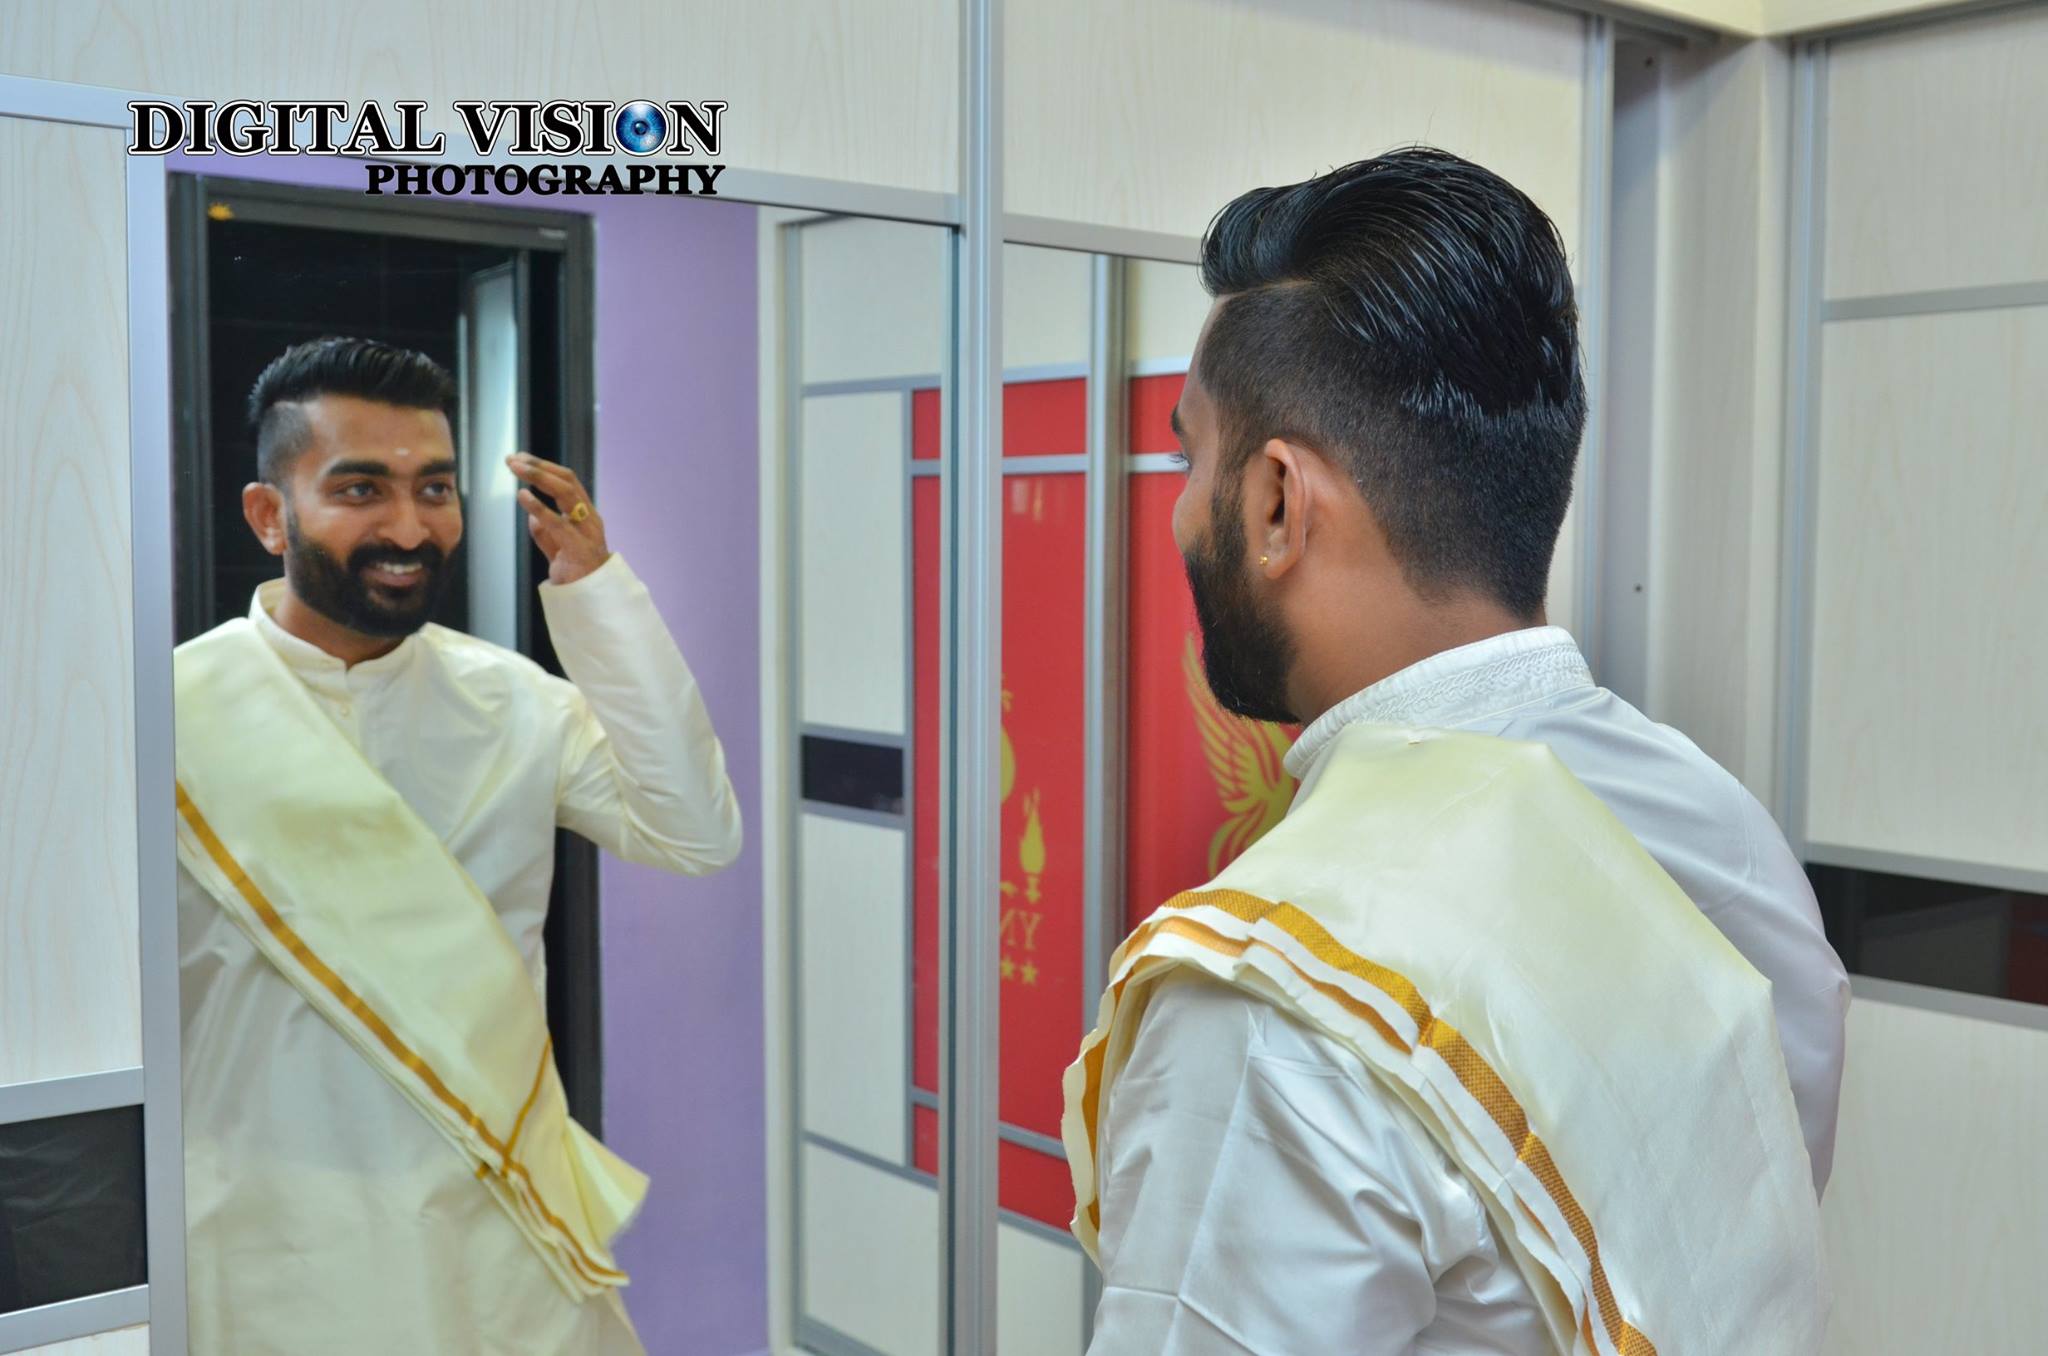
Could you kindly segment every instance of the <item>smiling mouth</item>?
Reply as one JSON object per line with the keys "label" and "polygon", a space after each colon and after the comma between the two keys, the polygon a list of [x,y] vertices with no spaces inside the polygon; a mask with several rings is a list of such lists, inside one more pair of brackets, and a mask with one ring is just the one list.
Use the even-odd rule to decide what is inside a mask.
{"label": "smiling mouth", "polygon": [[397,591],[406,591],[416,586],[426,578],[428,572],[425,566],[417,561],[404,564],[381,564],[364,567],[362,574],[367,583],[385,589]]}

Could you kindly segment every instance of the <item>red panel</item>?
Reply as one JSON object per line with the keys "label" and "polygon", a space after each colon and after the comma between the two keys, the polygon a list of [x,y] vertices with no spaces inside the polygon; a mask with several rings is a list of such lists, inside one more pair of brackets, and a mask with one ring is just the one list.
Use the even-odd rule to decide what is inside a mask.
{"label": "red panel", "polygon": [[913,1082],[928,1092],[938,1088],[938,948],[940,844],[939,830],[940,658],[940,481],[927,475],[912,481],[914,627],[913,918]]}
{"label": "red panel", "polygon": [[1154,473],[1130,477],[1129,625],[1126,803],[1126,927],[1134,926],[1172,895],[1207,881],[1278,821],[1295,789],[1279,760],[1296,732],[1243,720],[1217,708],[1201,675],[1199,630],[1171,524],[1174,504],[1186,482],[1183,476]]}
{"label": "red panel", "polygon": [[[999,1207],[1063,1230],[1068,1227],[1073,1214],[1074,1202],[1071,1173],[1063,1155],[1054,1155],[1004,1140],[998,1146]],[[935,1176],[937,1171],[939,1118],[936,1112],[921,1105],[913,1108],[914,1168]]]}
{"label": "red panel", "polygon": [[[1086,452],[1086,379],[1077,378],[1012,384],[1006,385],[1003,397],[1003,436],[1005,456],[1074,455]],[[912,457],[917,460],[938,460],[942,443],[940,391],[926,387],[912,392]],[[1175,396],[1168,396],[1168,408]]]}
{"label": "red panel", "polygon": [[935,460],[939,458],[941,447],[941,412],[940,393],[937,388],[924,388],[912,391],[912,457],[917,460]]}
{"label": "red panel", "polygon": [[[1001,823],[1001,885],[997,897],[979,906],[998,910],[1001,959],[1001,1120],[1057,1139],[1062,1108],[1061,1077],[1082,1036],[1082,857],[1085,830],[1083,761],[1086,480],[1080,473],[1007,476],[1004,481],[1004,702]],[[913,482],[915,709],[913,944],[913,1083],[929,1092],[938,1090],[939,871],[940,501],[936,478]],[[1085,382],[1018,383],[1005,390],[1005,444],[1010,455],[1075,453],[1085,449]],[[999,1157],[1000,1200],[1004,1207],[1063,1228],[1072,1216],[1072,1187],[1063,1158],[1004,1142]],[[913,401],[913,451],[936,450],[939,416],[935,392],[919,392]],[[937,1116],[919,1106],[913,1110],[914,1164],[929,1172],[937,1165]]]}
{"label": "red panel", "polygon": [[[995,901],[1001,934],[1001,1118],[1011,1124],[1057,1137],[1062,1105],[1060,1075],[1075,1054],[1082,1031],[1083,748],[1085,561],[1085,476],[1067,474],[1005,477],[1004,715],[1001,811],[1001,887]],[[913,488],[914,547],[917,563],[916,635],[917,695],[913,996],[914,1025],[913,1076],[918,1087],[936,1091],[938,1028],[939,837],[937,484],[927,477]]]}
{"label": "red panel", "polygon": [[2008,965],[2007,996],[2026,1002],[2048,1003],[2048,897],[2014,894],[2012,900]]}
{"label": "red panel", "polygon": [[[1060,1073],[1072,1058],[1081,1033],[1084,656],[1086,478],[1078,473],[1004,478],[1005,700],[1000,914],[1003,973],[1003,1119],[1056,1136],[1061,1108]],[[913,1077],[917,1086],[933,1091],[937,1079],[939,872],[939,486],[927,476],[912,485],[916,710],[913,917]]]}
{"label": "red panel", "polygon": [[1180,447],[1172,431],[1170,417],[1185,382],[1184,373],[1134,378],[1130,383],[1129,411],[1130,449],[1133,453],[1175,452]]}
{"label": "red panel", "polygon": [[1004,642],[1005,696],[1001,859],[1002,1055],[1001,1118],[1014,1125],[1057,1137],[1062,1106],[1061,1074],[1076,1052],[1082,1032],[1084,773],[1083,763],[1086,479],[1079,473],[1004,478]]}
{"label": "red panel", "polygon": [[1070,1170],[1063,1154],[1056,1156],[1003,1140],[998,1149],[999,1205],[1004,1209],[1026,1216],[1061,1230],[1067,1229],[1074,1215],[1075,1198]]}
{"label": "red panel", "polygon": [[1086,453],[1086,380],[1081,378],[1059,380],[1008,383],[1003,392],[1003,449],[1006,456],[1069,455]]}
{"label": "red panel", "polygon": [[937,1112],[923,1105],[915,1105],[913,1109],[913,1167],[920,1171],[937,1175],[939,1119]]}

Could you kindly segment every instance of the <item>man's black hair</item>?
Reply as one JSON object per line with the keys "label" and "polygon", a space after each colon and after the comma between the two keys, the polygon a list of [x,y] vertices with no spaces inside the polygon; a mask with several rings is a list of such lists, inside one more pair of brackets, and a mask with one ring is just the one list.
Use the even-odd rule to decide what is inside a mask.
{"label": "man's black hair", "polygon": [[293,346],[271,362],[258,377],[249,396],[246,416],[257,441],[257,477],[266,483],[279,485],[289,464],[310,445],[311,431],[300,404],[322,395],[352,396],[401,407],[439,411],[453,422],[457,396],[455,382],[446,369],[425,354],[364,338],[327,337]]}
{"label": "man's black hair", "polygon": [[1578,364],[1576,312],[1565,251],[1553,223],[1527,196],[1490,171],[1443,151],[1417,146],[1358,162],[1295,185],[1254,189],[1231,202],[1211,221],[1202,245],[1201,279],[1209,294],[1225,300],[1202,346],[1197,375],[1218,406],[1223,441],[1219,505],[1236,514],[1242,467],[1267,438],[1283,438],[1310,446],[1349,470],[1410,581],[1427,596],[1469,587],[1491,596],[1524,618],[1542,608],[1551,558],[1569,499],[1587,403]]}

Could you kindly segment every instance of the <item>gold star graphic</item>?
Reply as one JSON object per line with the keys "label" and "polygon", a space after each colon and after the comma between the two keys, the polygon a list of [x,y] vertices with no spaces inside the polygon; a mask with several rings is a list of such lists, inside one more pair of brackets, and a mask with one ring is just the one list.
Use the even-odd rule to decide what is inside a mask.
{"label": "gold star graphic", "polygon": [[1011,980],[1015,978],[1015,964],[1009,956],[1003,956],[1000,966],[1002,979]]}
{"label": "gold star graphic", "polygon": [[1027,985],[1035,985],[1038,977],[1038,969],[1033,963],[1027,962],[1022,967],[1023,982]]}

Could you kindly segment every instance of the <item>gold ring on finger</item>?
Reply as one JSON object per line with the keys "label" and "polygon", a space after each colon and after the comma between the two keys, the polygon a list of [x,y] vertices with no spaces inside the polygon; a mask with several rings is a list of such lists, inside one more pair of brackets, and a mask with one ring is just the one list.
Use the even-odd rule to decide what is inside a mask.
{"label": "gold ring on finger", "polygon": [[580,524],[591,516],[592,512],[590,504],[586,501],[580,501],[571,508],[567,516],[568,520],[571,524]]}

